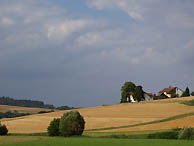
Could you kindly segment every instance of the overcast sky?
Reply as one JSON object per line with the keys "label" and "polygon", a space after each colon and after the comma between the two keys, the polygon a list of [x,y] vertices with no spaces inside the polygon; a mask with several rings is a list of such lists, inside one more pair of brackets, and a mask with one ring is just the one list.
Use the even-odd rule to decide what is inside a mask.
{"label": "overcast sky", "polygon": [[66,105],[80,107],[88,107],[105,104],[114,104],[120,102],[120,89],[125,81],[131,81],[138,85],[143,85],[143,91],[156,93],[163,88],[170,86],[177,86],[184,90],[188,85],[190,90],[194,90],[194,0],[0,0],[0,96],[6,96],[37,100],[42,100],[46,103],[57,105]]}

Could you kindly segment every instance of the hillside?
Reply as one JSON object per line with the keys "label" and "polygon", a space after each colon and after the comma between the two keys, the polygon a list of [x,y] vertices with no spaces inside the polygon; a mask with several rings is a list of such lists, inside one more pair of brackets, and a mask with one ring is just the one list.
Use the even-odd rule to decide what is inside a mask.
{"label": "hillside", "polygon": [[[86,130],[98,129],[104,132],[113,131],[130,131],[147,130],[168,129],[187,126],[194,126],[194,123],[188,121],[194,120],[194,116],[190,115],[184,116],[184,115],[190,113],[194,112],[194,106],[190,106],[182,104],[180,102],[194,99],[194,97],[187,97],[185,98],[181,98],[160,100],[156,101],[136,103],[131,104],[131,103],[104,106],[100,106],[92,108],[78,109],[84,117],[86,122]],[[7,125],[10,133],[37,133],[46,132],[49,124],[52,119],[61,117],[64,111],[58,111],[56,112],[36,115],[32,115],[24,117],[11,119],[7,120],[7,119],[2,120],[2,123]],[[137,126],[129,127],[132,125],[154,121],[162,120],[168,118],[172,117],[174,116],[178,116],[178,118],[171,118],[171,120],[155,123],[145,124]],[[108,129],[102,129],[106,127]],[[114,129],[110,127],[115,127]],[[183,115],[183,116],[179,116],[179,115]],[[124,126],[126,127],[119,127]]]}
{"label": "hillside", "polygon": [[17,111],[21,113],[33,113],[31,114],[36,113],[37,113],[41,111],[50,111],[50,109],[42,108],[32,108],[26,107],[12,106],[4,105],[0,105],[0,112],[15,111]]}

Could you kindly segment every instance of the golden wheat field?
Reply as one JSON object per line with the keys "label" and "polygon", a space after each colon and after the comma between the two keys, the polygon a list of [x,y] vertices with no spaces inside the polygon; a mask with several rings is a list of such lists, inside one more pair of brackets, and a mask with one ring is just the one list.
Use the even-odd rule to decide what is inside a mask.
{"label": "golden wheat field", "polygon": [[50,111],[50,109],[36,108],[22,107],[14,106],[0,105],[0,112],[15,111],[17,111],[23,113],[36,113],[40,111]]}
{"label": "golden wheat field", "polygon": [[140,131],[157,130],[173,129],[177,128],[190,127],[194,127],[194,116],[189,116],[184,118],[171,121],[170,121],[159,123],[148,125],[138,126],[134,127],[124,128],[109,130],[103,130],[100,132],[112,132],[129,131]]}
{"label": "golden wheat field", "polygon": [[[113,127],[123,126],[152,121],[159,120],[177,115],[194,112],[194,107],[181,104],[180,105],[180,101],[194,99],[194,97],[186,97],[188,98],[171,99],[154,101],[148,102],[134,103],[116,104],[118,105],[100,106],[92,108],[77,109],[83,115],[86,122],[86,130]],[[2,123],[7,125],[10,133],[37,133],[46,132],[49,124],[52,119],[61,117],[64,111],[59,111],[45,114],[34,115],[7,120],[7,119],[2,120]],[[193,121],[193,117],[186,117],[188,118],[176,120],[176,126],[173,121],[149,125],[142,127],[135,127],[131,129],[130,128],[122,129],[115,129],[118,131],[134,131],[152,129],[156,130],[161,129],[180,127],[184,125],[190,125],[189,120]]]}

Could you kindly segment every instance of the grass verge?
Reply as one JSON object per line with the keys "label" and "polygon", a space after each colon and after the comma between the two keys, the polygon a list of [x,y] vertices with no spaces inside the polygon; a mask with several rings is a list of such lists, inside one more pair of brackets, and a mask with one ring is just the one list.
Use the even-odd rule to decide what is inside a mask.
{"label": "grass verge", "polygon": [[[193,141],[188,141],[180,140],[182,141],[174,140],[162,140],[154,139],[156,140],[141,139],[135,140],[137,139],[121,139],[105,138],[107,139],[101,138],[94,138],[78,137],[72,138],[54,137],[53,138],[47,137],[46,138],[40,137],[35,137],[38,139],[30,139],[31,137],[29,139],[29,141],[23,141],[11,143],[4,143],[3,146],[79,146],[97,146],[101,145],[106,146],[117,146],[121,145],[130,146],[132,145],[137,146],[178,146],[193,146]],[[15,137],[9,137],[11,141],[12,140],[16,138]],[[28,138],[26,137],[22,138],[24,139]]]}
{"label": "grass verge", "polygon": [[187,101],[179,102],[182,104],[190,106],[194,106],[194,100],[191,100]]}

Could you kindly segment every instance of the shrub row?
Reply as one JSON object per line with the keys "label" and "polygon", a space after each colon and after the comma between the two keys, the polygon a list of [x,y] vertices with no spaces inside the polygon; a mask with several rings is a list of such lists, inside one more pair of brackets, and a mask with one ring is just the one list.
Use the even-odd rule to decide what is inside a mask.
{"label": "shrub row", "polygon": [[194,128],[190,127],[186,127],[182,129],[174,129],[171,131],[163,132],[153,133],[148,135],[148,138],[151,139],[181,139],[194,140]]}
{"label": "shrub row", "polygon": [[149,134],[148,137],[150,139],[178,139],[179,132],[177,131],[170,131],[166,132],[161,132]]}
{"label": "shrub row", "polygon": [[20,113],[16,111],[12,112],[10,111],[8,111],[4,113],[2,112],[0,112],[0,119],[5,118],[13,118],[23,116],[32,115],[29,113]]}

